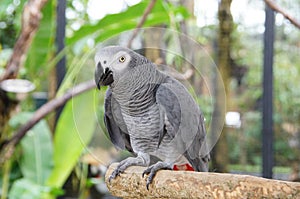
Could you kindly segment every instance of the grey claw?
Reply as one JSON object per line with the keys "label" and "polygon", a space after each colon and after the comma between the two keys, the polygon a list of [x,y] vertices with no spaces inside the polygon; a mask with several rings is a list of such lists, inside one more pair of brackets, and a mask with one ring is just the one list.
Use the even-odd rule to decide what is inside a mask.
{"label": "grey claw", "polygon": [[142,174],[143,179],[146,173],[147,176],[150,172],[151,170],[151,169],[148,168],[145,170],[144,171]]}
{"label": "grey claw", "polygon": [[118,169],[117,169],[113,171],[109,178],[109,184],[113,178],[114,180],[117,176],[121,175],[119,174],[123,172]]}
{"label": "grey claw", "polygon": [[109,181],[110,184],[112,179],[113,179],[112,175],[110,176],[108,181]]}
{"label": "grey claw", "polygon": [[150,172],[150,176],[149,174],[146,185],[147,190],[149,191],[149,186],[152,182],[156,173],[156,171],[154,172]]}
{"label": "grey claw", "polygon": [[158,171],[162,169],[171,169],[171,168],[170,164],[162,162],[157,162],[157,163],[149,167],[145,170],[144,171],[142,175],[144,177],[145,174],[149,174],[148,178],[147,179],[146,186],[147,190],[149,190],[149,186],[152,182],[157,172]]}
{"label": "grey claw", "polygon": [[146,174],[148,175],[149,173],[148,179],[147,177],[146,187],[149,192],[149,185],[151,184],[156,173],[156,170],[153,170],[153,167],[149,167],[143,172],[142,176],[144,179],[144,175]]}

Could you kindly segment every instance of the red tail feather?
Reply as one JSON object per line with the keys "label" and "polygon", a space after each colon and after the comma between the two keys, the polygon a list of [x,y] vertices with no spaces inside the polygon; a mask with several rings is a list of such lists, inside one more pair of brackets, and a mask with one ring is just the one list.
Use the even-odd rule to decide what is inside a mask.
{"label": "red tail feather", "polygon": [[173,170],[190,171],[194,171],[193,167],[189,164],[184,164],[182,165],[174,165]]}

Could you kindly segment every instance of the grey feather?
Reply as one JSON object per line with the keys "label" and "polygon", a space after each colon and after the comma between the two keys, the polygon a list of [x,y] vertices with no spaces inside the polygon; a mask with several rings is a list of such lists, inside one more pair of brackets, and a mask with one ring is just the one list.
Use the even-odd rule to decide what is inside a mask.
{"label": "grey feather", "polygon": [[166,131],[172,136],[173,140],[177,134],[181,135],[177,137],[176,141],[178,149],[189,161],[193,167],[197,171],[208,171],[207,164],[210,158],[209,153],[206,147],[201,147],[206,145],[206,133],[204,123],[204,118],[201,112],[196,104],[188,92],[183,85],[176,80],[172,78],[168,77],[159,87],[156,92],[156,98],[157,102],[166,114],[168,122],[169,122],[171,127]]}
{"label": "grey feather", "polygon": [[133,152],[132,149],[130,142],[130,138],[127,131],[126,126],[122,117],[120,107],[116,100],[112,97],[112,93],[110,88],[106,92],[105,102],[105,106],[104,121],[109,134],[111,140],[114,145],[115,146],[120,149],[124,150],[126,148],[128,151]]}
{"label": "grey feather", "polygon": [[[205,129],[204,118],[197,104],[184,86],[179,82],[173,78],[157,70],[156,65],[152,63],[144,57],[126,48],[118,47],[108,47],[99,51],[96,55],[96,67],[103,67],[103,69],[96,69],[95,78],[97,85],[101,85],[101,81],[109,75],[113,74],[113,81],[108,89],[105,101],[105,122],[111,140],[116,147],[122,149],[126,149],[138,155],[138,159],[130,159],[121,163],[120,166],[121,170],[117,170],[112,177],[113,178],[120,172],[124,171],[127,166],[134,165],[149,166],[148,160],[150,156],[154,156],[165,162],[155,167],[150,167],[155,169],[160,168],[171,168],[175,164],[190,163],[196,171],[208,171],[208,162],[210,158],[206,141],[206,133]],[[126,61],[122,62],[118,61],[119,56],[124,56]],[[108,73],[104,74],[107,69]]]}
{"label": "grey feather", "polygon": [[173,130],[168,132],[173,138],[178,130],[180,125],[181,117],[181,111],[179,102],[176,95],[167,87],[167,84],[161,84],[158,88],[156,92],[156,99],[157,103],[161,106],[161,108],[165,113],[168,119],[168,120],[173,128]]}

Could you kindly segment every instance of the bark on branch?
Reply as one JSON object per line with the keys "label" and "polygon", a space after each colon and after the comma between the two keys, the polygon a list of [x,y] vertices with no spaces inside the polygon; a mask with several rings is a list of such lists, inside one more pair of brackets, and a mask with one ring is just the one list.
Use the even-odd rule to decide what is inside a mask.
{"label": "bark on branch", "polygon": [[127,45],[128,48],[130,48],[134,39],[137,35],[139,31],[140,28],[142,27],[151,11],[153,8],[156,2],[156,0],[152,0],[146,8],[141,19],[137,25]]}
{"label": "bark on branch", "polygon": [[6,69],[4,73],[0,78],[0,82],[5,79],[17,78],[16,77],[19,71],[21,65],[23,64],[24,58],[29,47],[33,39],[33,37],[38,29],[41,17],[41,10],[47,2],[47,0],[29,0],[27,4],[25,4],[22,16],[22,26],[20,35],[14,47],[13,53],[11,57],[6,66]]}
{"label": "bark on branch", "polygon": [[299,22],[293,17],[277,5],[274,1],[270,0],[265,0],[266,4],[273,10],[281,14],[287,19],[295,26],[300,29],[300,22]]}
{"label": "bark on branch", "polygon": [[243,175],[212,173],[205,173],[185,171],[175,171],[163,170],[158,172],[149,188],[149,192],[146,188],[146,177],[142,179],[142,174],[145,168],[143,167],[132,166],[125,170],[125,172],[109,183],[108,178],[117,166],[116,162],[109,167],[105,177],[107,186],[112,195],[123,198],[232,198],[230,199],[239,198],[300,198],[300,183],[282,181],[266,179],[258,177]]}

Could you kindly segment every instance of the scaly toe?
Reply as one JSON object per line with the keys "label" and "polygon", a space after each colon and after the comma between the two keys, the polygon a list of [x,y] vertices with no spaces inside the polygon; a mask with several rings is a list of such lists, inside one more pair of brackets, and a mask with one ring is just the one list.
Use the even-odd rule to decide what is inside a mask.
{"label": "scaly toe", "polygon": [[146,187],[148,191],[149,189],[149,187],[153,180],[156,174],[159,169],[157,169],[153,166],[152,166],[148,168],[143,172],[143,177],[145,173],[146,174],[150,174],[149,175],[146,182]]}
{"label": "scaly toe", "polygon": [[144,171],[142,174],[143,179],[145,174],[147,175],[150,174],[152,168],[150,167],[149,167],[145,170]]}
{"label": "scaly toe", "polygon": [[156,173],[156,171],[154,172],[151,171],[151,172],[148,178],[147,179],[146,186],[147,190],[149,190],[149,186],[152,182]]}
{"label": "scaly toe", "polygon": [[121,175],[119,174],[123,172],[117,168],[118,169],[115,169],[112,173],[109,178],[109,184],[113,178],[114,180],[117,176]]}

